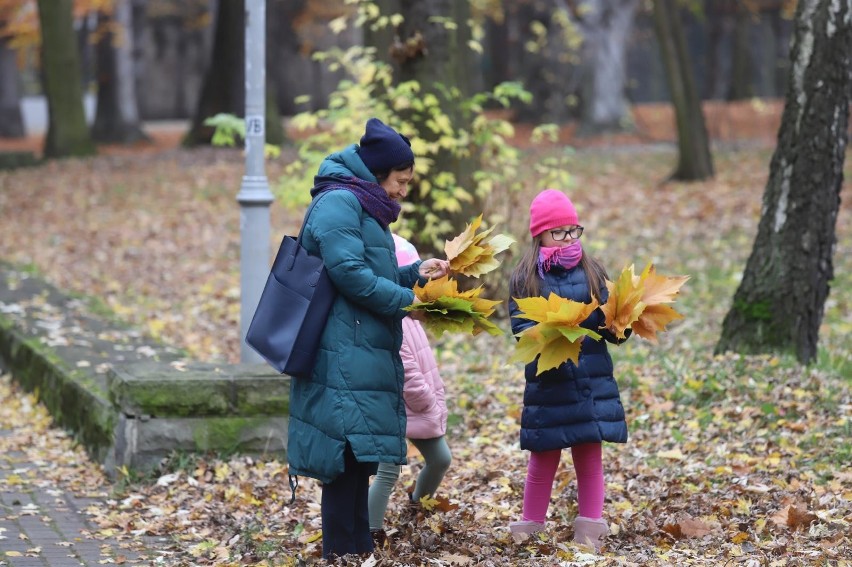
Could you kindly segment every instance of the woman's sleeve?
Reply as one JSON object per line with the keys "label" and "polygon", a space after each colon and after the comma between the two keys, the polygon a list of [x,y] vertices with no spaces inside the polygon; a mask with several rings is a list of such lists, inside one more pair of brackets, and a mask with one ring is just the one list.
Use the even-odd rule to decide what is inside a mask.
{"label": "woman's sleeve", "polygon": [[414,263],[400,268],[400,285],[409,289],[414,287],[418,282],[422,287],[429,279],[419,277],[419,268],[422,262],[419,260]]}
{"label": "woman's sleeve", "polygon": [[315,207],[310,216],[308,226],[313,237],[318,243],[326,270],[338,293],[372,311],[384,316],[402,317],[407,313],[401,310],[415,301],[413,291],[375,273],[366,263],[365,247],[361,231],[360,208],[356,197],[347,191],[333,191],[324,197]]}

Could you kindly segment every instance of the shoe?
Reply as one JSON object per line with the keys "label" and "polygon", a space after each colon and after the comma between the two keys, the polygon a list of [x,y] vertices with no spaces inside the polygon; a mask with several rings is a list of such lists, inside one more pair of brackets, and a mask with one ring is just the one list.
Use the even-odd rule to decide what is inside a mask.
{"label": "shoe", "polygon": [[595,519],[579,516],[574,520],[574,542],[594,548],[596,552],[600,551],[604,538],[609,534],[609,529],[606,521],[601,518]]}
{"label": "shoe", "polygon": [[545,524],[541,522],[529,521],[517,521],[509,523],[509,527],[513,540],[517,543],[521,543],[534,534],[535,534],[544,530]]}

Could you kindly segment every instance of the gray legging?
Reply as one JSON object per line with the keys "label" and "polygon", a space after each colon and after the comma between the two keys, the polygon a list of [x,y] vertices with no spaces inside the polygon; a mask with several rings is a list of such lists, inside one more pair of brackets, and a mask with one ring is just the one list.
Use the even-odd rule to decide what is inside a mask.
{"label": "gray legging", "polygon": [[[425,464],[417,478],[413,497],[415,501],[426,495],[434,495],[451,463],[451,454],[444,436],[430,439],[410,439],[424,457]],[[387,508],[390,495],[400,475],[401,466],[388,463],[380,463],[375,478],[370,486],[368,498],[369,518],[370,530],[377,530],[382,528],[384,516]]]}

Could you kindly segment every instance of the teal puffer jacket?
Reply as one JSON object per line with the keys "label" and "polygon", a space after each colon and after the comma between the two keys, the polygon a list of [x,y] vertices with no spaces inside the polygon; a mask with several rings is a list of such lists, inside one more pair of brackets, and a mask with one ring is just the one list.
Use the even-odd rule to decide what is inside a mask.
{"label": "teal puffer jacket", "polygon": [[406,464],[406,414],[403,399],[404,370],[399,353],[402,338],[401,319],[408,313],[401,310],[413,302],[414,295],[411,289],[418,280],[419,262],[401,269],[397,265],[391,233],[363,210],[357,198],[348,190],[334,189],[321,194],[305,226],[302,243],[308,252],[322,257],[328,273],[338,292],[323,336],[315,368],[310,379],[292,379],[288,439],[289,474],[313,477],[324,483],[332,482],[344,470],[344,448],[349,442],[358,462]]}

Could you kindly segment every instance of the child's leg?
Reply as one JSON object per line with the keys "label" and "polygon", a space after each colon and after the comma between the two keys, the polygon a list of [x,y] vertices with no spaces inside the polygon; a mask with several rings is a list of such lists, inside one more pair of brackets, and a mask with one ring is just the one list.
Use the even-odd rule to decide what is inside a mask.
{"label": "child's leg", "polygon": [[416,501],[426,495],[434,495],[451,463],[451,454],[444,436],[428,439],[415,439],[411,440],[423,456],[425,464],[418,476],[412,497]]}
{"label": "child's leg", "polygon": [[528,472],[524,492],[523,513],[522,520],[544,523],[552,491],[553,482],[561,454],[561,449],[541,452],[531,452],[528,467]]}
{"label": "child's leg", "polygon": [[598,519],[602,517],[605,492],[602,463],[602,443],[589,443],[572,447],[572,453],[577,480],[578,503],[579,515],[591,519]]}
{"label": "child's leg", "polygon": [[400,474],[400,466],[388,463],[379,463],[377,472],[375,477],[369,488],[368,499],[369,521],[370,530],[377,530],[382,529],[384,516],[387,508],[390,495]]}

